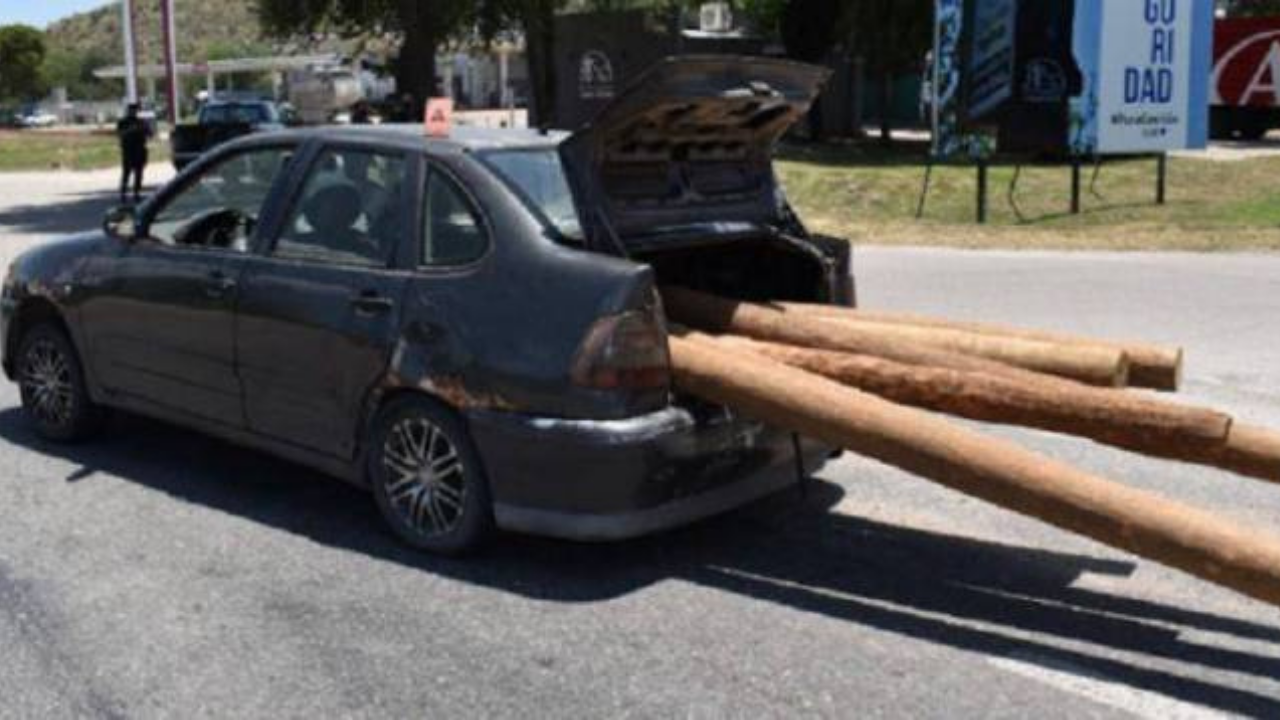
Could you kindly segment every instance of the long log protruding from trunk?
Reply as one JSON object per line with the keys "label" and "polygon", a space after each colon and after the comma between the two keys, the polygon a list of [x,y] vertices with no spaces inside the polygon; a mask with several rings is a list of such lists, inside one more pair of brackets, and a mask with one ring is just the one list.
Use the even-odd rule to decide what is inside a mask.
{"label": "long log protruding from trunk", "polygon": [[[1181,447],[1173,446],[1169,457],[1176,460],[1214,466],[1245,476],[1280,482],[1280,433],[1270,429],[1234,422],[1224,443],[1214,448],[1204,448],[1196,444],[1190,444]],[[1130,441],[1121,440],[1112,444],[1139,452],[1143,450]]]}
{"label": "long log protruding from trunk", "polygon": [[1048,343],[1054,345],[1111,349],[1123,352],[1129,360],[1129,383],[1135,387],[1174,392],[1180,389],[1184,363],[1184,352],[1181,348],[1165,347],[1146,343],[1113,341],[1062,333],[1041,331],[997,324],[959,321],[909,314],[846,308],[836,306],[789,303],[781,303],[776,306],[788,313],[827,318],[849,318],[864,322],[927,329],[946,330],[991,338],[1008,338]]}
{"label": "long log protruding from trunk", "polygon": [[1044,384],[1029,385],[997,375],[906,365],[878,358],[769,343],[729,336],[719,337],[701,336],[728,349],[752,352],[899,403],[979,421],[1034,428],[1081,437],[1153,457],[1193,463],[1225,470],[1245,476],[1280,483],[1280,433],[1235,422],[1231,416],[1214,410],[1164,401],[1150,397],[1082,386],[1067,388]]}
{"label": "long log protruding from trunk", "polygon": [[[778,343],[881,357],[912,365],[927,366],[1002,374],[1032,383],[1062,376],[1090,384],[1108,387],[1124,387],[1128,381],[1128,358],[1120,351],[1099,351],[1063,352],[1052,358],[1054,349],[1043,342],[1027,348],[1031,343],[1021,340],[1022,349],[1014,348],[1015,343],[1004,343],[1004,350],[996,353],[994,346],[1001,343],[981,338],[974,342],[927,342],[898,328],[831,321],[802,313],[788,313],[774,307],[730,300],[683,288],[663,288],[663,295],[668,313],[675,321],[717,334],[733,334]],[[1049,363],[1056,369],[1052,374],[1041,372]]]}
{"label": "long log protruding from trunk", "polygon": [[[1110,444],[1123,437],[1123,447],[1166,458],[1183,459],[1190,445],[1204,457],[1226,445],[1233,421],[1229,415],[1213,410],[1171,403],[1141,395],[1084,386],[1066,387],[1060,384],[1026,384],[1003,376],[941,368],[913,366],[874,357],[770,343],[730,336],[707,338],[725,347],[756,353],[900,403],[981,421],[1029,427],[1089,438]],[[1270,479],[1280,480],[1280,468],[1272,468]]]}
{"label": "long log protruding from trunk", "polygon": [[1280,540],[1152,493],[1120,485],[1031,452],[1007,442],[974,433],[925,412],[905,408],[822,377],[744,352],[725,352],[712,342],[675,337],[671,339],[672,366],[677,386],[684,391],[780,427],[848,449],[934,481],[952,489],[1166,565],[1280,607]]}

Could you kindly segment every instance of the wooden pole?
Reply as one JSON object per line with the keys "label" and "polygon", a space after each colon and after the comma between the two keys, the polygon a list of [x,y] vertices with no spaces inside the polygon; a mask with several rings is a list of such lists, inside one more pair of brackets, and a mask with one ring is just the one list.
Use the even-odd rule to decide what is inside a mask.
{"label": "wooden pole", "polygon": [[[1079,385],[1051,384],[1028,385],[1004,376],[939,368],[913,366],[879,358],[770,343],[729,336],[717,337],[694,335],[718,343],[721,347],[754,353],[823,376],[902,404],[929,409],[975,420],[1023,426],[1084,437],[1111,444],[1122,438],[1129,440],[1122,446],[1166,458],[1184,459],[1188,446],[1195,446],[1203,455],[1225,446],[1233,423],[1231,416],[1211,410],[1169,403],[1145,396]],[[1271,469],[1271,478],[1280,481],[1280,466]]]}
{"label": "wooden pole", "polygon": [[1092,385],[1112,388],[1128,385],[1129,361],[1123,350],[1112,347],[1054,343],[1041,340],[992,336],[944,328],[932,328],[871,322],[854,318],[823,318],[828,322],[861,329],[905,342],[914,342],[944,350],[982,357],[1036,372],[1067,378]]}
{"label": "wooden pole", "polygon": [[1082,386],[1029,385],[996,375],[906,365],[872,357],[794,347],[739,338],[706,336],[722,347],[749,352],[814,373],[898,403],[974,420],[1028,427],[1082,437],[1149,456],[1204,465],[1280,484],[1280,433],[1237,423],[1227,414],[1198,407],[1175,404],[1139,395]]}
{"label": "wooden pole", "polygon": [[[1237,422],[1233,422],[1225,442],[1215,447],[1205,448],[1189,444],[1185,446],[1170,446],[1171,453],[1168,458],[1218,467],[1245,476],[1280,482],[1280,433],[1269,429]],[[1124,440],[1112,444],[1131,449],[1142,451]]]}
{"label": "wooden pole", "polygon": [[1029,383],[1056,380],[1041,371],[1109,387],[1122,387],[1128,382],[1128,360],[1122,350],[1078,347],[1058,348],[1046,343],[1020,340],[1016,342],[950,331],[852,322],[835,322],[762,305],[733,301],[687,289],[663,288],[663,296],[671,319],[716,334],[732,334],[791,345],[882,357],[909,364],[1010,375]]}
{"label": "wooden pole", "polygon": [[758,419],[848,449],[934,481],[952,489],[1166,565],[1280,607],[1280,540],[1158,495],[1123,486],[1060,463],[1001,440],[985,437],[923,412],[905,408],[807,372],[746,353],[726,353],[711,342],[674,337],[670,340],[675,384],[684,391]]}
{"label": "wooden pole", "polygon": [[1180,388],[1184,360],[1183,350],[1142,343],[1108,341],[1061,333],[1039,331],[994,324],[946,320],[910,314],[873,311],[828,305],[783,303],[775,306],[786,312],[819,317],[851,317],[870,322],[931,328],[950,329],[981,335],[1037,340],[1060,345],[1098,346],[1116,349],[1125,353],[1129,361],[1129,384],[1133,386],[1174,392]]}

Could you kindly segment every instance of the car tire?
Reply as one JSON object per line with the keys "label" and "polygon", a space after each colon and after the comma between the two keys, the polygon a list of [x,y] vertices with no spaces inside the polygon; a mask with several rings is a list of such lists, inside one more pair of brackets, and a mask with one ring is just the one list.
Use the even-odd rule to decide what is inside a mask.
{"label": "car tire", "polygon": [[70,339],[62,329],[50,323],[42,323],[26,332],[19,343],[15,365],[24,412],[40,436],[48,440],[63,443],[73,443],[89,439],[100,430],[105,416],[104,410],[92,402],[87,389],[81,361]]}
{"label": "car tire", "polygon": [[409,397],[394,401],[380,412],[374,424],[368,454],[368,477],[379,510],[394,533],[411,546],[433,553],[454,556],[476,550],[492,536],[494,529],[492,500],[483,465],[463,421],[448,408],[422,397]]}

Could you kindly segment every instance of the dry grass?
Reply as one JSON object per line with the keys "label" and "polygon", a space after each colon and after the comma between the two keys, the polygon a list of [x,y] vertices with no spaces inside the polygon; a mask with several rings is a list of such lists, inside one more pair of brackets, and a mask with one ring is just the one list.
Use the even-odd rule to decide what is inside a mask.
{"label": "dry grass", "polygon": [[1170,159],[1167,206],[1154,205],[1156,161],[1149,159],[1111,161],[1104,165],[1090,193],[1091,167],[1084,169],[1083,213],[1069,214],[1070,172],[1066,166],[1025,166],[1011,204],[1007,193],[1015,170],[1007,165],[991,169],[989,225],[974,224],[976,175],[973,168],[937,167],[924,218],[914,219],[924,175],[923,152],[917,145],[887,151],[872,143],[839,147],[791,147],[783,151],[778,170],[796,207],[812,229],[865,244],[914,245],[1017,249],[1200,250],[1280,249],[1280,158],[1270,157],[1228,162],[1180,158]]}
{"label": "dry grass", "polygon": [[[120,158],[117,140],[112,132],[56,131],[0,131],[0,171],[55,170],[85,170],[111,167],[119,164]],[[164,159],[169,154],[165,143],[152,143],[151,156],[152,161]]]}

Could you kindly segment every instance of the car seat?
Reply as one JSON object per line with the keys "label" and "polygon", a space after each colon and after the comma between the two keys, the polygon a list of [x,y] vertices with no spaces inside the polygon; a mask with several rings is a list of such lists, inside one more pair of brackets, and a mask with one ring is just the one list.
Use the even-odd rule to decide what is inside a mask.
{"label": "car seat", "polygon": [[347,182],[339,182],[325,187],[306,200],[302,208],[302,216],[312,230],[307,234],[314,237],[299,240],[308,244],[325,247],[345,253],[350,253],[371,259],[380,260],[377,256],[377,249],[356,226],[363,214],[361,194],[354,184]]}

